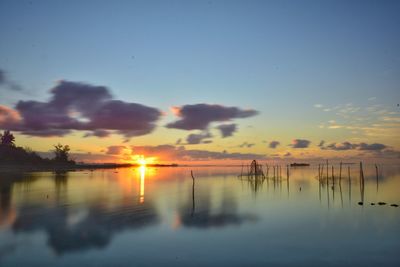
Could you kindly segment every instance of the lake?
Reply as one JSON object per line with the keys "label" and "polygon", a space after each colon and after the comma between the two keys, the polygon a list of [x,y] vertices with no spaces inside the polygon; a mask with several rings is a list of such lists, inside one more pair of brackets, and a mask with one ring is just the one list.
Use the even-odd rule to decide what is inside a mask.
{"label": "lake", "polygon": [[[338,178],[338,165],[335,169],[335,185],[331,177],[326,184],[325,172],[320,182],[318,178],[318,166],[291,168],[287,179],[286,167],[282,167],[282,178],[272,178],[272,168],[268,179],[250,180],[246,177],[238,178],[242,167],[187,167],[161,168],[143,167],[57,173],[47,172],[25,173],[0,173],[0,266],[248,266],[400,266],[400,208],[390,204],[400,204],[400,167],[396,165],[380,165],[377,179],[374,165],[364,165],[365,184],[361,187],[358,165],[344,165],[342,179]],[[192,169],[195,179],[194,187],[190,173]],[[351,172],[348,179],[348,166]]]}

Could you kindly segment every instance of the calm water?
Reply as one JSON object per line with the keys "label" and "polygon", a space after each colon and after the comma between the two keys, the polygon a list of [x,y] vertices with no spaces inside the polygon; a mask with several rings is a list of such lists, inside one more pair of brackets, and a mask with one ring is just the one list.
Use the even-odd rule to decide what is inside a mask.
{"label": "calm water", "polygon": [[[238,178],[241,169],[236,167],[158,168],[146,168],[68,172],[62,173],[0,174],[0,266],[265,266],[269,263],[278,266],[400,266],[400,209],[389,204],[400,204],[400,168],[396,166],[383,166],[377,183],[374,166],[366,166],[364,193],[360,186],[357,165],[352,165],[350,184],[347,174],[347,165],[343,171],[343,179],[332,187],[332,181],[320,183],[316,177],[318,172],[314,167],[291,169],[290,179],[286,180],[286,171],[282,170],[282,181],[267,180],[256,184]],[[194,190],[190,173],[192,168],[196,178]],[[388,205],[369,205],[381,201]],[[364,195],[364,206],[358,205]]]}

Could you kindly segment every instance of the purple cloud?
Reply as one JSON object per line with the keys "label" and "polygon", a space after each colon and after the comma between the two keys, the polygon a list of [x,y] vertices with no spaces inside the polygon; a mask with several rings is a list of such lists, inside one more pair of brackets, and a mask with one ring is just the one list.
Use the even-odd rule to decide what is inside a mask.
{"label": "purple cloud", "polygon": [[127,147],[125,146],[109,146],[108,148],[107,146],[106,154],[111,155],[121,155],[126,148],[127,150]]}
{"label": "purple cloud", "polygon": [[250,148],[254,146],[256,144],[252,143],[245,142],[240,145],[239,146],[239,147],[244,148],[245,147]]}
{"label": "purple cloud", "polygon": [[279,144],[280,146],[280,142],[278,141],[272,141],[269,143],[269,147],[273,149],[275,149]]}
{"label": "purple cloud", "polygon": [[224,138],[232,136],[233,134],[237,129],[237,125],[235,124],[223,124],[216,127],[216,128],[220,130],[222,138]]}
{"label": "purple cloud", "polygon": [[387,146],[383,144],[377,143],[369,144],[363,143],[358,144],[359,150],[363,150],[376,151],[380,151],[387,148]]}
{"label": "purple cloud", "polygon": [[63,136],[74,130],[92,131],[91,135],[103,137],[112,132],[122,134],[127,137],[138,136],[148,134],[154,130],[156,121],[160,118],[161,112],[157,109],[139,104],[125,102],[118,100],[113,100],[111,95],[106,87],[98,86],[75,82],[61,81],[58,85],[51,90],[52,97],[48,102],[30,101],[18,101],[15,112],[22,118],[18,123],[14,121],[6,119],[0,120],[0,127],[22,132],[23,134],[39,136]]}
{"label": "purple cloud", "polygon": [[205,133],[195,134],[191,134],[187,136],[186,140],[188,144],[205,144],[213,142],[210,140],[205,140],[203,139],[208,139],[212,137],[212,135],[208,132],[203,132]]}
{"label": "purple cloud", "polygon": [[110,134],[110,132],[105,130],[99,129],[97,130],[95,130],[91,132],[86,133],[84,136],[85,137],[89,137],[96,136],[94,137],[104,138],[109,136]]}
{"label": "purple cloud", "polygon": [[291,146],[294,148],[305,148],[309,147],[309,146],[311,142],[309,140],[299,139],[294,139]]}
{"label": "purple cloud", "polygon": [[350,144],[352,143],[346,141],[340,144],[334,143],[332,143],[326,146],[321,146],[321,149],[330,150],[334,150],[338,151],[345,150],[351,150],[357,148],[358,145],[354,144]]}
{"label": "purple cloud", "polygon": [[229,121],[233,119],[240,118],[245,118],[253,116],[259,113],[255,110],[243,110],[239,108],[235,107],[226,107],[221,105],[199,104],[192,105],[185,105],[181,107],[173,107],[173,111],[177,116],[181,118],[180,120],[170,123],[165,126],[168,128],[173,128],[187,130],[195,130],[193,129],[203,130],[207,129],[210,123],[215,122]]}
{"label": "purple cloud", "polygon": [[383,144],[377,143],[370,144],[364,143],[362,143],[356,144],[346,141],[338,144],[336,143],[332,143],[326,146],[321,147],[321,149],[328,150],[342,151],[345,150],[355,150],[374,151],[380,151],[384,150],[388,148],[389,147]]}

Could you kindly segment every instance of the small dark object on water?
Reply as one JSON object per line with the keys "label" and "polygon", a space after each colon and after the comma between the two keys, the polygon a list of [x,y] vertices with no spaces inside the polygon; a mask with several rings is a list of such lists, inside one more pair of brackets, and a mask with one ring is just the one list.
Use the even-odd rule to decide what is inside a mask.
{"label": "small dark object on water", "polygon": [[375,205],[375,203],[371,203],[371,205]]}
{"label": "small dark object on water", "polygon": [[358,202],[358,205],[363,205],[363,202]]}
{"label": "small dark object on water", "polygon": [[398,207],[398,204],[391,204],[390,206],[394,207]]}
{"label": "small dark object on water", "polygon": [[384,202],[378,202],[379,205],[386,205],[386,203]]}
{"label": "small dark object on water", "polygon": [[299,190],[300,191],[303,189],[300,187]]}
{"label": "small dark object on water", "polygon": [[310,166],[310,164],[306,163],[291,163],[290,166],[293,167],[303,167]]}
{"label": "small dark object on water", "polygon": [[49,195],[47,195],[46,198],[49,198]]}

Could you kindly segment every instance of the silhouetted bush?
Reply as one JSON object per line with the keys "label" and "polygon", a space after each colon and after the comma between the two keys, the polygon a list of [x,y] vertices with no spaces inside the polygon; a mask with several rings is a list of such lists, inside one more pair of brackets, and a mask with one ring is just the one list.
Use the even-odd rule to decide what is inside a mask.
{"label": "silhouetted bush", "polygon": [[69,153],[70,149],[68,145],[64,146],[60,144],[54,146],[55,148],[55,159],[48,159],[40,157],[37,153],[33,152],[30,148],[24,148],[15,146],[15,138],[10,131],[4,131],[4,133],[0,135],[0,165],[32,165],[37,166],[68,165],[72,165],[76,163],[69,158]]}

